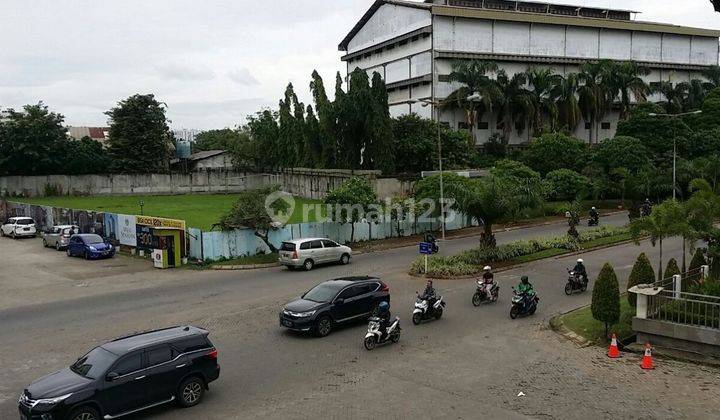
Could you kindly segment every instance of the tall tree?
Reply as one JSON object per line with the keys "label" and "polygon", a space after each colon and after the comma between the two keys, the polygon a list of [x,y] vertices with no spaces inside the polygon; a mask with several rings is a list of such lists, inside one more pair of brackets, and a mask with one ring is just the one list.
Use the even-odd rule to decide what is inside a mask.
{"label": "tall tree", "polygon": [[645,102],[650,91],[649,85],[643,80],[642,76],[646,76],[651,72],[648,68],[640,65],[633,61],[624,61],[626,62],[613,63],[609,70],[609,76],[607,82],[611,99],[619,101],[620,111],[620,119],[625,120],[630,112],[632,100],[638,103]]}
{"label": "tall tree", "polygon": [[265,110],[248,117],[248,122],[244,130],[250,133],[250,141],[246,143],[242,143],[240,147],[233,151],[233,162],[236,167],[252,169],[260,171],[273,170],[280,166],[279,145],[279,129],[277,121],[278,115],[269,110]]}
{"label": "tall tree", "polygon": [[555,100],[558,114],[558,121],[561,127],[565,129],[572,134],[576,129],[582,117],[578,96],[579,84],[578,74],[570,73],[563,78],[558,78],[556,84],[551,91],[551,97]]}
{"label": "tall tree", "polygon": [[42,175],[54,173],[64,173],[65,169],[61,157],[57,154],[67,141],[66,130],[63,126],[64,117],[60,114],[49,111],[47,106],[41,102],[35,105],[25,105],[22,111],[7,110],[7,118],[0,118],[0,174],[7,175]]}
{"label": "tall tree", "polygon": [[117,103],[118,105],[105,113],[109,118],[110,131],[108,141],[108,153],[113,161],[113,168],[119,172],[166,172],[169,167],[169,160],[172,155],[172,136],[168,126],[165,114],[166,110],[166,105],[157,101],[152,94],[141,95],[137,94]]}
{"label": "tall tree", "polygon": [[278,122],[279,130],[278,146],[279,150],[279,160],[282,167],[287,168],[295,166],[298,154],[297,148],[298,136],[302,139],[302,135],[295,116],[294,106],[297,102],[297,100],[292,83],[289,83],[286,89],[284,99],[280,101]]}
{"label": "tall tree", "polygon": [[[440,108],[458,108],[464,110],[472,141],[474,146],[474,128],[477,121],[481,119],[484,113],[492,111],[493,105],[501,95],[500,90],[490,74],[498,71],[498,66],[494,62],[479,60],[454,61],[450,75],[450,81],[462,85],[449,94],[442,104]],[[476,94],[480,95],[478,99],[474,100],[468,98]]]}
{"label": "tall tree", "polygon": [[646,235],[650,236],[652,246],[659,245],[659,253],[658,280],[663,281],[663,242],[666,238],[681,234],[683,229],[681,224],[685,219],[684,211],[681,204],[674,200],[667,200],[653,208],[651,215],[633,220],[630,224],[630,232],[634,241],[638,244],[641,238]]}
{"label": "tall tree", "polygon": [[720,66],[716,65],[713,65],[703,71],[703,76],[708,79],[706,86],[706,90],[711,90],[716,88],[720,88]]}
{"label": "tall tree", "polygon": [[322,151],[322,145],[320,135],[320,128],[318,120],[311,105],[307,105],[304,129],[304,146],[302,166],[309,168],[314,168],[321,167]]}
{"label": "tall tree", "polygon": [[581,85],[578,91],[579,95],[579,105],[584,119],[589,123],[591,128],[589,142],[599,142],[598,125],[605,116],[610,107],[611,99],[608,89],[607,78],[608,80],[608,68],[612,62],[608,60],[604,60],[595,63],[591,62],[583,64],[580,69],[579,78]]}
{"label": "tall tree", "polygon": [[319,132],[318,136],[321,150],[319,157],[319,167],[324,168],[337,168],[337,127],[335,111],[332,103],[327,96],[323,80],[317,71],[313,71],[310,85],[310,89],[314,99],[318,122]]}
{"label": "tall tree", "polygon": [[372,77],[371,92],[373,100],[372,112],[370,122],[372,143],[365,146],[367,157],[362,160],[368,162],[364,167],[379,170],[386,174],[393,173],[395,168],[393,144],[394,144],[393,136],[392,121],[389,112],[388,95],[385,83],[379,73],[374,72]]}
{"label": "tall tree", "polygon": [[674,85],[670,82],[666,81],[662,81],[655,90],[656,93],[660,93],[666,99],[660,103],[668,114],[675,114],[682,113],[684,109],[684,105],[687,103],[689,87],[687,83],[679,83]]}
{"label": "tall tree", "polygon": [[524,72],[516,73],[510,78],[504,70],[497,71],[496,84],[499,90],[499,94],[496,100],[495,110],[497,113],[497,125],[502,127],[502,135],[503,143],[507,145],[514,127],[518,127],[518,134],[522,134],[522,130],[527,121],[534,115],[534,107],[530,92],[527,88],[527,76]]}
{"label": "tall tree", "polygon": [[536,67],[528,69],[527,73],[528,81],[532,88],[530,95],[533,105],[533,115],[531,119],[531,123],[535,137],[540,135],[545,128],[546,121],[551,132],[555,130],[558,117],[558,108],[553,95],[553,91],[562,79],[562,76],[554,73],[553,69],[549,68],[539,68]]}

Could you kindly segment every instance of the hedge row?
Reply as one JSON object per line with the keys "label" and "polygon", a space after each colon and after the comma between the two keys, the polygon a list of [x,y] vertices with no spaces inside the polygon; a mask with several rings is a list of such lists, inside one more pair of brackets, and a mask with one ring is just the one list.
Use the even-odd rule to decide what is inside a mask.
{"label": "hedge row", "polygon": [[[627,234],[628,229],[607,226],[581,232],[577,241],[568,235],[519,241],[500,245],[494,248],[483,246],[464,251],[456,255],[447,257],[437,256],[430,257],[428,261],[428,275],[439,278],[459,277],[472,275],[480,272],[484,265],[511,261],[521,257],[549,250],[556,249],[568,251],[577,251],[583,249],[583,245],[598,239]],[[419,257],[411,263],[410,274],[424,274],[425,257]]]}

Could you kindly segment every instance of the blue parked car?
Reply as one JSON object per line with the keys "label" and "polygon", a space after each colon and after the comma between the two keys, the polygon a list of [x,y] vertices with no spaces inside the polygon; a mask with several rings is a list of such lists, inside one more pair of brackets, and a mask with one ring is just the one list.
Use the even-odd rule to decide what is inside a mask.
{"label": "blue parked car", "polygon": [[67,254],[69,257],[76,256],[81,256],[87,259],[112,258],[115,254],[116,250],[112,245],[108,243],[100,236],[96,234],[76,234],[71,237],[67,249]]}

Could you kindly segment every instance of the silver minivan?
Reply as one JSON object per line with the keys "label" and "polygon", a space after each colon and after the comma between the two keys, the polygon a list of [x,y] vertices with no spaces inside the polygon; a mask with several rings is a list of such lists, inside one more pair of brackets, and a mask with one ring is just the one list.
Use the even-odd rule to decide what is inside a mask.
{"label": "silver minivan", "polygon": [[306,270],[311,270],[316,264],[331,263],[349,264],[352,250],[348,247],[326,238],[306,238],[296,240],[286,241],[282,243],[279,251],[279,263],[292,269],[298,267],[302,267]]}
{"label": "silver minivan", "polygon": [[68,247],[70,237],[74,234],[80,233],[79,227],[76,225],[59,225],[51,228],[44,232],[43,233],[43,247],[53,247],[59,251]]}

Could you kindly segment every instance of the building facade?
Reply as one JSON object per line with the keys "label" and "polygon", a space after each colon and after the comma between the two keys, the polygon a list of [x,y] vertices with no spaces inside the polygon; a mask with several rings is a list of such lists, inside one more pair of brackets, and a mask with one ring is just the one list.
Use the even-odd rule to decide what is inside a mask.
{"label": "building facade", "polygon": [[93,140],[100,142],[103,146],[107,146],[107,141],[109,137],[109,127],[97,127],[75,126],[67,126],[68,132],[68,137],[79,140],[85,137],[88,137]]}
{"label": "building facade", "polygon": [[[633,60],[650,69],[651,73],[643,79],[650,84],[665,81],[675,84],[703,78],[702,71],[717,63],[720,55],[720,31],[641,21],[636,19],[637,12],[531,2],[499,0],[427,0],[423,3],[391,0],[377,0],[341,43],[338,48],[346,54],[341,58],[347,65],[348,74],[358,67],[370,73],[378,72],[384,79],[388,88],[391,116],[414,113],[427,118],[435,118],[434,107],[425,107],[416,100],[440,101],[460,86],[449,81],[453,62],[462,59],[493,60],[510,75],[525,71],[530,67],[549,67],[559,74],[576,73],[584,62],[606,59],[622,61]],[[619,113],[612,111],[594,128],[582,120],[573,135],[589,142],[614,136]],[[473,129],[477,144],[481,145],[500,130],[496,125],[496,116],[486,112]],[[464,110],[439,110],[439,119],[457,129],[468,129]],[[510,144],[521,144],[529,141],[530,130],[512,130]],[[649,100],[661,100],[657,95]]]}

